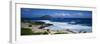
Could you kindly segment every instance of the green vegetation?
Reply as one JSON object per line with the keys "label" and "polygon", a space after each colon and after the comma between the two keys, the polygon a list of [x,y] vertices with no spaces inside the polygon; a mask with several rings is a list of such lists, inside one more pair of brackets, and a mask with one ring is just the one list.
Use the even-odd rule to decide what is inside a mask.
{"label": "green vegetation", "polygon": [[21,28],[21,35],[44,35],[49,33],[47,32],[33,32],[31,29],[27,28]]}
{"label": "green vegetation", "polygon": [[[46,31],[42,32],[37,32],[30,30],[32,29],[26,28],[21,28],[21,35],[43,35],[50,34]],[[67,32],[55,32],[57,33],[53,33],[56,34],[67,34]]]}
{"label": "green vegetation", "polygon": [[64,32],[56,32],[58,33],[53,33],[56,34],[68,34]]}
{"label": "green vegetation", "polygon": [[46,32],[33,32],[33,35],[45,35],[49,33]]}
{"label": "green vegetation", "polygon": [[33,33],[31,29],[27,28],[21,28],[21,35],[31,35]]}

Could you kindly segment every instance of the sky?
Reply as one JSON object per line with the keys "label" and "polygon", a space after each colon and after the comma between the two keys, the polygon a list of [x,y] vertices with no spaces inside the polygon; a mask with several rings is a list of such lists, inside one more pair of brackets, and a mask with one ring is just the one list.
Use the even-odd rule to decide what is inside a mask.
{"label": "sky", "polygon": [[53,9],[46,9],[32,8],[21,8],[21,17],[24,18],[30,18],[39,17],[47,15],[51,16],[55,18],[92,18],[92,11],[88,11],[78,10],[67,10]]}

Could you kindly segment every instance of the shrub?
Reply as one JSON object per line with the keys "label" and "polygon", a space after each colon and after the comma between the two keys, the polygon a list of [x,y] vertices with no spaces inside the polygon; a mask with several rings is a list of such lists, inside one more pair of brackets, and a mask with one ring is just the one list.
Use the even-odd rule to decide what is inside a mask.
{"label": "shrub", "polygon": [[31,29],[27,28],[21,28],[21,35],[44,35],[49,33],[47,32],[33,32]]}
{"label": "shrub", "polygon": [[56,32],[58,33],[53,33],[56,34],[68,34],[64,32]]}
{"label": "shrub", "polygon": [[21,28],[21,35],[31,35],[33,33],[31,29],[27,28]]}
{"label": "shrub", "polygon": [[44,32],[43,34],[48,34],[48,32]]}
{"label": "shrub", "polygon": [[47,32],[33,32],[33,35],[42,35],[49,34]]}

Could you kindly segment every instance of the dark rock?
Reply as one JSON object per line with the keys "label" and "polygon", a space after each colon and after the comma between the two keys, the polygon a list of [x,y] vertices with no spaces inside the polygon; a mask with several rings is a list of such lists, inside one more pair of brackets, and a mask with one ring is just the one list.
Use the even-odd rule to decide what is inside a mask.
{"label": "dark rock", "polygon": [[42,29],[49,26],[52,26],[54,24],[44,24],[40,26],[39,29]]}

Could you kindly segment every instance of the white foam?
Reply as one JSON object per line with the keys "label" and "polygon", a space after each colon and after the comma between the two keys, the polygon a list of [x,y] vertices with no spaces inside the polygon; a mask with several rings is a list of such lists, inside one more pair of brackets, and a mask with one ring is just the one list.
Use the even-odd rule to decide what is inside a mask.
{"label": "white foam", "polygon": [[75,25],[69,24],[66,22],[67,23],[63,22],[52,22],[48,20],[40,20],[46,23],[54,24],[52,25],[54,26],[45,27],[45,29],[57,30],[66,29],[74,30],[78,31],[81,30],[85,30],[91,32],[92,27],[90,26],[85,26],[77,24]]}

